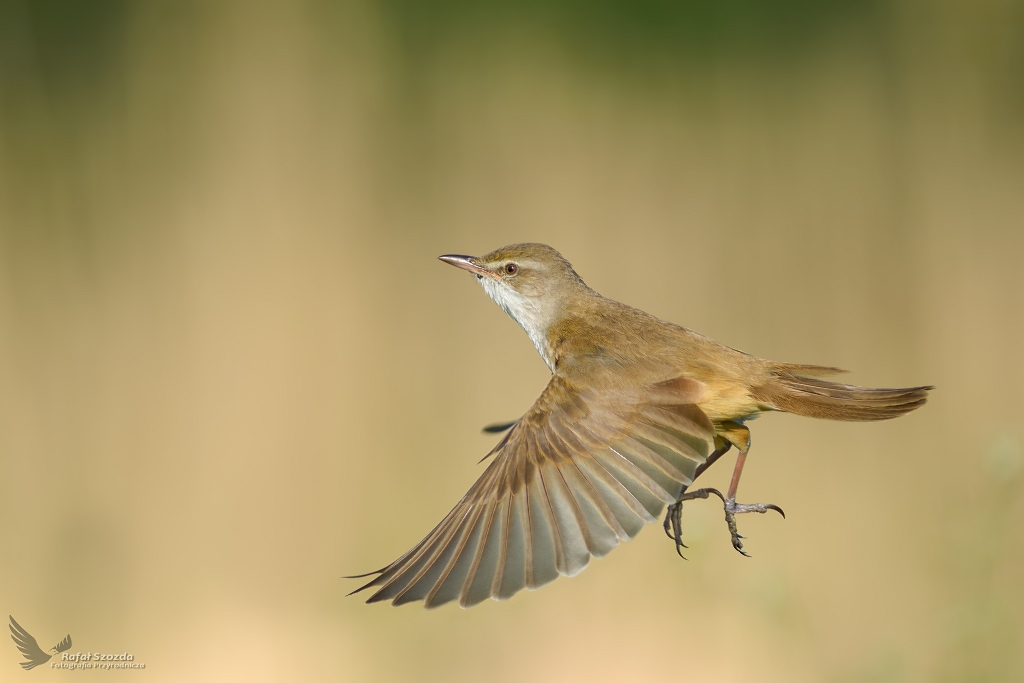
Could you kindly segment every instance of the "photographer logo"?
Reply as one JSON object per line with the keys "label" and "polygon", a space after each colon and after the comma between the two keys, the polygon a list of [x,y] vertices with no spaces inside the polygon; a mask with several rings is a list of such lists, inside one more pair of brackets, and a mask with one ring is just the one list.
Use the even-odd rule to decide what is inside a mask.
{"label": "photographer logo", "polygon": [[[47,652],[42,650],[34,637],[10,615],[9,627],[16,646],[26,660],[19,665],[24,669],[29,670],[48,662],[51,669],[112,669],[145,669],[147,665],[136,661],[133,653],[68,652],[72,646],[71,636],[67,635]],[[59,659],[53,659],[58,655]]]}

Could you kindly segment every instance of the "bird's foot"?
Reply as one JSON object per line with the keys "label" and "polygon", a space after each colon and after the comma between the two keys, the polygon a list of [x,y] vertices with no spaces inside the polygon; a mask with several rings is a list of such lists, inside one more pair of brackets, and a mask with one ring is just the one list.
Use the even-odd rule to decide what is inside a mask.
{"label": "bird's foot", "polygon": [[764,503],[740,504],[733,499],[723,497],[716,491],[723,500],[725,512],[725,517],[731,536],[732,545],[738,552],[747,557],[751,557],[743,548],[742,539],[746,538],[738,533],[735,515],[740,514],[754,512],[763,514],[770,510],[776,511],[785,519],[784,511],[777,505]]}
{"label": "bird's foot", "polygon": [[684,492],[676,502],[668,507],[663,524],[666,535],[675,542],[676,550],[680,557],[685,559],[680,550],[688,547],[682,542],[681,529],[681,521],[682,505],[685,500],[707,499],[711,494],[715,494],[725,502],[724,496],[718,490],[711,488],[705,488],[692,491]]}
{"label": "bird's foot", "polygon": [[677,553],[682,557],[681,549],[688,547],[682,542],[681,531],[681,521],[682,505],[685,500],[706,499],[713,494],[722,500],[733,547],[744,556],[751,557],[743,548],[742,540],[744,537],[738,533],[735,515],[754,512],[763,514],[770,510],[776,511],[785,519],[785,512],[777,505],[764,503],[742,504],[738,503],[733,499],[726,498],[719,490],[712,488],[703,488],[683,493],[678,500],[667,509],[663,525],[666,535],[675,542]]}

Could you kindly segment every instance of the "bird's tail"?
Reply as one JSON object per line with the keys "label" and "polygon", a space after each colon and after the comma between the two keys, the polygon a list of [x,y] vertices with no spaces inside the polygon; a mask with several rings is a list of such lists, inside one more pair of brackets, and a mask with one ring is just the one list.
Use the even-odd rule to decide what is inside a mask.
{"label": "bird's tail", "polygon": [[779,410],[804,416],[827,419],[853,421],[874,421],[894,418],[915,410],[925,404],[931,385],[906,388],[868,388],[826,381],[818,377],[845,371],[819,366],[776,363],[769,367],[769,381],[753,390],[755,399]]}

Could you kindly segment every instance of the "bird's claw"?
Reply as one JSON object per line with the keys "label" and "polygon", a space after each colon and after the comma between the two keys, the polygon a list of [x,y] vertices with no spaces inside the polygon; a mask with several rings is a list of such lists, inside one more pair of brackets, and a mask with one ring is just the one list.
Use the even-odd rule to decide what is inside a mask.
{"label": "bird's claw", "polygon": [[676,549],[677,553],[681,558],[686,559],[681,552],[681,548],[687,548],[681,537],[681,523],[682,501],[680,500],[672,505],[667,509],[663,527],[667,536],[675,542]]}
{"label": "bird's claw", "polygon": [[681,521],[682,505],[685,500],[706,499],[713,493],[725,502],[725,498],[718,489],[708,488],[703,488],[684,492],[676,502],[667,509],[663,525],[666,535],[675,542],[677,554],[682,558],[686,559],[681,552],[681,548],[688,548],[682,541],[681,532]]}
{"label": "bird's claw", "polygon": [[779,506],[772,504],[759,503],[749,504],[742,504],[736,503],[734,499],[729,499],[723,498],[725,511],[725,517],[731,536],[731,541],[734,548],[741,554],[746,557],[751,557],[743,548],[742,539],[746,538],[739,534],[737,527],[735,516],[739,514],[754,512],[763,514],[770,510],[776,511],[785,519],[785,513]]}

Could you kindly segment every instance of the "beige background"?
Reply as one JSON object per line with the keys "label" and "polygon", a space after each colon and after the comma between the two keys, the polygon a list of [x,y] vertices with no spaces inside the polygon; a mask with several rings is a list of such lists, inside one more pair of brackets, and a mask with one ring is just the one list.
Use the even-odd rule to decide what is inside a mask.
{"label": "beige background", "polygon": [[[133,653],[145,672],[21,672],[14,644],[0,646],[0,680],[103,677],[158,681],[1007,681],[1024,679],[1024,275],[1024,8],[1016,0],[728,3],[498,2],[265,3],[17,2],[0,11],[0,604],[47,647],[70,632],[77,650]],[[790,518],[742,518],[752,560],[732,551],[717,503],[688,504],[683,514],[689,561],[681,561],[655,526],[573,579],[467,611],[361,604],[342,575],[378,568],[408,549],[453,505],[482,469],[476,462],[496,441],[479,427],[520,415],[545,385],[547,371],[526,338],[468,277],[434,260],[442,252],[478,253],[526,239],[552,243],[596,290],[760,356],[848,367],[859,384],[939,386],[927,408],[894,422],[865,426],[769,415],[756,423],[741,497],[780,503]],[[730,457],[707,474],[709,484],[725,484]]]}

